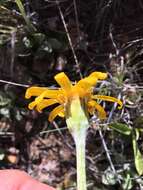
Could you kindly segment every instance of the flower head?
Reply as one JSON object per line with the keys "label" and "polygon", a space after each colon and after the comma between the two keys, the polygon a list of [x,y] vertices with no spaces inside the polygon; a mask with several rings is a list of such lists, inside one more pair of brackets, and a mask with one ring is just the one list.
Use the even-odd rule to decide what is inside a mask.
{"label": "flower head", "polygon": [[31,102],[28,106],[31,110],[35,108],[36,110],[40,112],[45,108],[55,104],[57,104],[57,106],[50,112],[49,116],[49,120],[50,122],[54,120],[56,116],[64,117],[68,115],[69,110],[69,105],[71,105],[73,100],[77,99],[78,98],[84,106],[86,114],[87,112],[92,115],[96,112],[97,109],[99,116],[100,119],[105,119],[106,117],[106,113],[104,109],[101,105],[98,104],[96,100],[103,100],[113,102],[117,102],[115,103],[119,104],[118,109],[122,108],[122,102],[119,100],[113,97],[101,95],[94,95],[93,90],[93,88],[96,84],[98,80],[103,80],[107,78],[107,74],[106,73],[98,72],[94,72],[89,75],[89,76],[82,79],[74,84],[72,84],[72,83],[64,72],[62,72],[54,76],[57,83],[59,84],[60,88],[56,89],[51,89],[43,87],[31,87],[27,89],[25,97],[28,99],[32,97],[32,96],[36,96],[35,100]]}

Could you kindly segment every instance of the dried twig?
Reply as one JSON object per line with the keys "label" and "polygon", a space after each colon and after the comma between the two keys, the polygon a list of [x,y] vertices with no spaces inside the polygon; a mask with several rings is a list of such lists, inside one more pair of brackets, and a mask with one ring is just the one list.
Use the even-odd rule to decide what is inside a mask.
{"label": "dried twig", "polygon": [[59,4],[58,0],[56,0],[56,2],[60,15],[61,19],[65,29],[66,33],[69,43],[71,49],[73,54],[77,69],[78,74],[79,72],[80,78],[82,78],[82,75],[80,69],[79,63],[76,55],[75,50],[73,46],[71,38],[66,24],[63,13]]}
{"label": "dried twig", "polygon": [[23,87],[27,88],[31,85],[22,84],[14,82],[4,80],[0,80],[0,83],[10,84],[11,85]]}

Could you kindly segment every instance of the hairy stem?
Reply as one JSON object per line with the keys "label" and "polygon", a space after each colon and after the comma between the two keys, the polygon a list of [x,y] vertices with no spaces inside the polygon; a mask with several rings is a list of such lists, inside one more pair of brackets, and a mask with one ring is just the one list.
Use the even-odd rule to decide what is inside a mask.
{"label": "hairy stem", "polygon": [[67,111],[67,117],[66,121],[68,128],[72,135],[75,142],[76,148],[76,154],[77,172],[77,190],[86,190],[86,175],[85,156],[85,152],[86,136],[87,130],[89,126],[88,119],[82,106],[81,107],[81,102],[79,98],[80,97],[75,97],[72,101]]}
{"label": "hairy stem", "polygon": [[76,144],[76,155],[77,171],[77,190],[84,190],[88,189],[86,187],[86,171],[85,156],[85,135],[82,135],[78,137],[75,142]]}

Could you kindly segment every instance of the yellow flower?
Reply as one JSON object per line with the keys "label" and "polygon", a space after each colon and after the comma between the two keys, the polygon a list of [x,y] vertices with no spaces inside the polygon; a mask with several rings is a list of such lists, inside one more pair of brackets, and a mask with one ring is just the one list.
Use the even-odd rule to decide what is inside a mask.
{"label": "yellow flower", "polygon": [[89,76],[82,79],[74,84],[71,83],[71,82],[64,72],[62,72],[54,76],[56,81],[60,86],[60,88],[56,89],[51,89],[43,87],[31,87],[27,89],[25,97],[28,99],[32,97],[32,96],[36,96],[35,100],[28,105],[29,109],[35,109],[40,112],[45,108],[55,104],[59,104],[50,112],[49,117],[49,121],[52,122],[55,118],[57,116],[63,117],[67,117],[69,111],[68,109],[74,99],[75,100],[76,98],[80,99],[81,103],[84,107],[85,111],[85,113],[89,112],[92,116],[94,114],[97,109],[99,116],[100,119],[105,119],[106,117],[106,113],[104,109],[101,105],[98,104],[96,100],[103,100],[111,102],[115,102],[119,104],[118,108],[121,109],[122,107],[122,102],[119,100],[113,97],[101,95],[94,95],[93,92],[93,88],[96,84],[98,80],[103,80],[107,78],[107,74],[106,73],[98,72],[94,72],[89,75]]}

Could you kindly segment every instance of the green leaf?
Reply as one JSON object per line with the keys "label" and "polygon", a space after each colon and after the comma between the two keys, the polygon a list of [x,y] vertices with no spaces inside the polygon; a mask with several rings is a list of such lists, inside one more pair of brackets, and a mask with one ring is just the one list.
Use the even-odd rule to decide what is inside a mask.
{"label": "green leaf", "polygon": [[117,123],[113,123],[109,125],[109,127],[115,130],[120,133],[121,133],[125,135],[130,135],[132,131],[133,130],[126,125],[127,124]]}
{"label": "green leaf", "polygon": [[38,51],[43,51],[48,53],[52,53],[53,51],[51,44],[47,41],[46,41],[39,47]]}
{"label": "green leaf", "polygon": [[52,49],[56,50],[60,50],[62,47],[62,43],[58,40],[55,38],[49,38],[48,41],[51,45],[52,47]]}
{"label": "green leaf", "polygon": [[34,33],[32,36],[35,44],[39,45],[38,46],[42,44],[46,39],[46,38],[45,34],[41,33]]}
{"label": "green leaf", "polygon": [[143,173],[143,156],[140,151],[138,147],[135,135],[133,135],[132,141],[133,145],[134,157],[135,166],[137,171],[139,175],[142,175]]}

